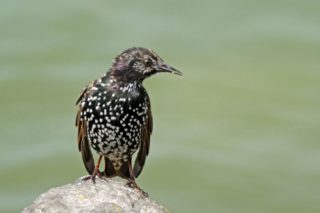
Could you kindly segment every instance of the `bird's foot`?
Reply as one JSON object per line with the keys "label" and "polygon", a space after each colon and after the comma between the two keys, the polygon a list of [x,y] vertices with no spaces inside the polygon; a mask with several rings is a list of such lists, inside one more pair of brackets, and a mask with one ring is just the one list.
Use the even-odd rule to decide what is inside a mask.
{"label": "bird's foot", "polygon": [[90,175],[84,178],[83,177],[83,181],[87,181],[87,180],[91,179],[94,184],[95,184],[95,179],[97,175],[99,178],[102,178],[102,175],[99,169],[97,168],[95,168],[94,172]]}
{"label": "bird's foot", "polygon": [[126,185],[131,188],[136,189],[141,193],[144,198],[145,198],[149,197],[148,193],[143,190],[138,186],[134,180],[129,180]]}

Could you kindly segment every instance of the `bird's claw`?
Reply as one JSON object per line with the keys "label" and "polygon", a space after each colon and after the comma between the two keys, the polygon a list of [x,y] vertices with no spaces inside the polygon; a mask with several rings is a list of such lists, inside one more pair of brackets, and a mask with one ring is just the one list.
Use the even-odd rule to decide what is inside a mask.
{"label": "bird's claw", "polygon": [[145,198],[149,197],[148,193],[143,190],[137,185],[135,181],[128,181],[128,183],[126,185],[131,188],[136,189],[141,193],[144,198]]}
{"label": "bird's claw", "polygon": [[97,177],[102,178],[102,175],[100,171],[98,171],[100,170],[96,168],[92,174],[82,179],[83,181],[87,181],[87,180],[91,179],[94,184],[95,184],[95,180],[96,176],[99,176]]}

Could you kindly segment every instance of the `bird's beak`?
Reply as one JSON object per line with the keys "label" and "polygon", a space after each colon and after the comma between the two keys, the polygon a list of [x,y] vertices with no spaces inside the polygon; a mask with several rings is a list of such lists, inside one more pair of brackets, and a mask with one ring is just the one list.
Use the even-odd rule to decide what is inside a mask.
{"label": "bird's beak", "polygon": [[168,65],[163,63],[164,64],[160,64],[157,69],[158,72],[167,72],[182,76],[183,75],[182,72],[181,72],[178,70]]}

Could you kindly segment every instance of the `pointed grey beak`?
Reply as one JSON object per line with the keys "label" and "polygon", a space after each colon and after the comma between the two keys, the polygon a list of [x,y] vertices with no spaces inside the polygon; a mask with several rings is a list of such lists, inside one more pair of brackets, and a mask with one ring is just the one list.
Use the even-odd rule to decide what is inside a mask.
{"label": "pointed grey beak", "polygon": [[158,72],[167,72],[175,74],[181,76],[183,75],[182,72],[181,72],[178,70],[168,65],[163,63],[164,64],[159,65],[158,70],[157,68]]}

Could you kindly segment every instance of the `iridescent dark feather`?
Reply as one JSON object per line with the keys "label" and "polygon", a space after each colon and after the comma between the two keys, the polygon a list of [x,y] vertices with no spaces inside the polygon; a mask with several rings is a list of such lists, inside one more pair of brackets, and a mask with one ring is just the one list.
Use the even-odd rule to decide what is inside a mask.
{"label": "iridescent dark feather", "polygon": [[87,130],[85,122],[81,121],[80,118],[80,111],[78,111],[77,115],[76,124],[77,128],[78,126],[78,140],[77,138],[78,144],[78,148],[80,152],[81,150],[82,157],[85,167],[89,174],[92,174],[95,168],[94,161],[89,143],[87,136]]}
{"label": "iridescent dark feather", "polygon": [[[85,122],[81,119],[81,115],[82,109],[80,105],[77,112],[76,121],[76,126],[78,129],[78,137],[77,135],[78,148],[81,153],[83,161],[83,162],[88,173],[91,174],[93,173],[95,167],[94,163],[94,159],[91,150],[90,145],[88,140],[86,122]],[[91,83],[83,90],[79,98],[75,104],[79,104],[80,100],[86,96],[87,96],[87,92],[90,87],[92,87],[92,83]]]}
{"label": "iridescent dark feather", "polygon": [[152,115],[150,103],[149,102],[148,118],[145,123],[144,127],[142,129],[142,134],[139,151],[136,158],[133,171],[136,178],[137,177],[140,175],[140,174],[144,166],[146,158],[149,153],[150,143],[150,137],[152,133],[153,124],[153,120]]}

